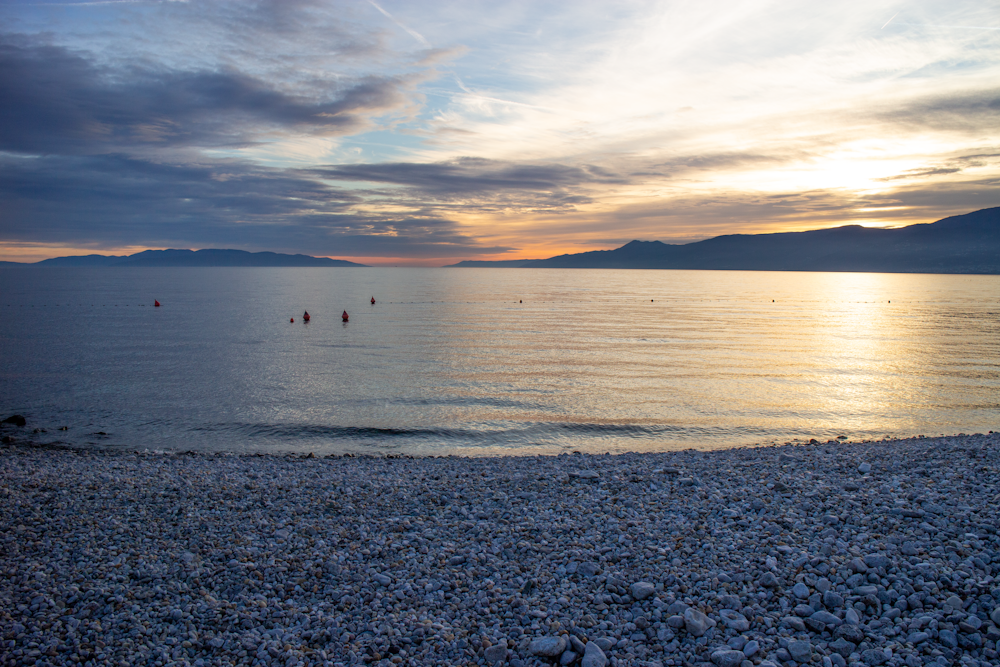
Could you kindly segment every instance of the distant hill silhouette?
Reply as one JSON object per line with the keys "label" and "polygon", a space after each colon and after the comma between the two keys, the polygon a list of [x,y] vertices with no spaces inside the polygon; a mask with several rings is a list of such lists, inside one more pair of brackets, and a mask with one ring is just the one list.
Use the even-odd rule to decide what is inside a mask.
{"label": "distant hill silhouette", "polygon": [[725,235],[689,244],[671,245],[656,241],[633,241],[617,249],[565,255],[522,263],[525,268],[692,269],[741,270],[824,271],[928,273],[1000,274],[1000,207],[947,218],[931,224],[920,224],[894,229],[868,228],[856,225],[802,232],[750,235]]}
{"label": "distant hill silhouette", "polygon": [[536,260],[528,259],[526,260],[502,260],[496,261],[468,260],[462,261],[451,265],[447,265],[442,268],[474,268],[478,267],[493,268],[520,268],[530,263],[545,260]]}
{"label": "distant hill silhouette", "polygon": [[149,250],[127,256],[109,256],[95,255],[62,257],[49,259],[34,263],[10,263],[4,265],[25,266],[86,267],[363,267],[367,265],[340,260],[296,254],[292,255],[269,252],[252,253],[240,250],[224,249],[204,249],[195,251],[183,249],[170,249],[166,250]]}

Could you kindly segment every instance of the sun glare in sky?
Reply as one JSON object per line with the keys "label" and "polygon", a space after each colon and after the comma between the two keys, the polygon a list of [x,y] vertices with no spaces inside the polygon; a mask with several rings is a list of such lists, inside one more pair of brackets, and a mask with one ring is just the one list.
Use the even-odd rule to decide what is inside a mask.
{"label": "sun glare in sky", "polygon": [[125,254],[147,248],[230,248],[313,254],[378,264],[443,265],[466,259],[536,258],[619,246],[633,239],[683,243],[722,234],[795,231],[853,224],[896,227],[1000,205],[1000,6],[979,1],[709,2],[444,2],[273,0],[240,2],[8,2],[0,6],[0,82],[5,107],[0,131],[3,197],[0,259],[30,261],[61,254]]}

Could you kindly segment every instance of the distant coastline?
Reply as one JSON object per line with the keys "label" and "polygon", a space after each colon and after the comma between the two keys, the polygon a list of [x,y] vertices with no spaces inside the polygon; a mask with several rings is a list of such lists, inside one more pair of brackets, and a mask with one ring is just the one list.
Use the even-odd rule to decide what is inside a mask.
{"label": "distant coastline", "polygon": [[498,268],[664,269],[786,271],[975,274],[1000,274],[1000,206],[951,217],[929,224],[920,224],[894,229],[868,228],[857,225],[801,232],[748,235],[726,235],[684,245],[671,245],[656,241],[632,241],[617,249],[563,255],[540,260],[466,261],[453,264],[449,268],[489,267]]}
{"label": "distant coastline", "polygon": [[116,256],[94,255],[57,257],[32,263],[0,262],[0,266],[27,267],[298,267],[366,267],[367,265],[341,260],[297,254],[292,255],[269,252],[252,252],[230,249],[205,249],[199,250],[169,249],[165,250],[149,250],[127,256]]}

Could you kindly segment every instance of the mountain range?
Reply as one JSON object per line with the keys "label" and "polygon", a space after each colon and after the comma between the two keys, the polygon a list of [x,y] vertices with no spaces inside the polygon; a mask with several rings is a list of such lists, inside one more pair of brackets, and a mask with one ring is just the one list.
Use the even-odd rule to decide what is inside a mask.
{"label": "mountain range", "polygon": [[929,224],[918,224],[894,229],[872,228],[854,225],[812,231],[750,235],[740,234],[720,236],[688,244],[671,245],[656,241],[632,241],[617,249],[561,255],[549,259],[493,262],[460,262],[453,267],[483,266],[533,268],[691,269],[736,270],[824,271],[976,274],[1000,274],[1000,206],[951,217]]}
{"label": "mountain range", "polygon": [[292,255],[269,252],[254,253],[231,249],[204,249],[195,251],[184,249],[168,249],[164,250],[149,250],[126,256],[112,256],[96,255],[57,257],[33,263],[0,262],[4,266],[100,267],[363,267],[367,265],[340,260],[296,254]]}

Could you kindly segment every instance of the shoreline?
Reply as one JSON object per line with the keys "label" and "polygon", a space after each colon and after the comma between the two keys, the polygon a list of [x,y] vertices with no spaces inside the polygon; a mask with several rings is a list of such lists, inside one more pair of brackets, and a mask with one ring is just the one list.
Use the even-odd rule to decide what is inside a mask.
{"label": "shoreline", "polygon": [[485,664],[536,665],[564,659],[571,664],[662,665],[847,665],[995,664],[1000,636],[1000,433],[647,453],[485,457],[331,456],[310,458],[293,454],[163,453],[13,445],[0,446],[0,497],[4,504],[0,551],[0,664],[198,664]]}

